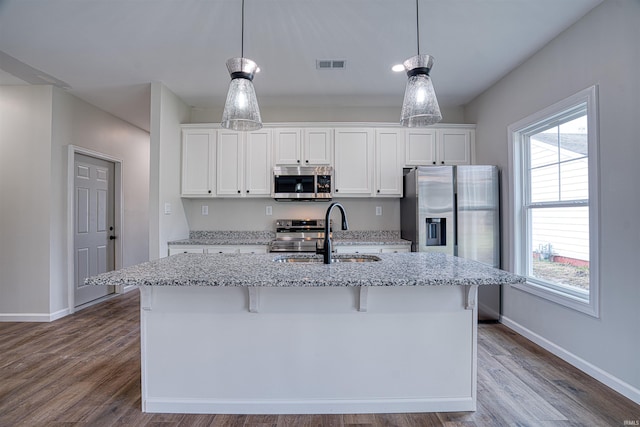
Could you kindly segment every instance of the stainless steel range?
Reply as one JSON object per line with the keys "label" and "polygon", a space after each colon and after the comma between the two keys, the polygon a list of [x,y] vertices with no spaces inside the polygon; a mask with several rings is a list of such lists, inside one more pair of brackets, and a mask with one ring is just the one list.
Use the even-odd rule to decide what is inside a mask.
{"label": "stainless steel range", "polygon": [[275,221],[276,229],[276,239],[270,244],[270,252],[315,252],[318,244],[322,245],[324,234],[325,219],[279,219]]}

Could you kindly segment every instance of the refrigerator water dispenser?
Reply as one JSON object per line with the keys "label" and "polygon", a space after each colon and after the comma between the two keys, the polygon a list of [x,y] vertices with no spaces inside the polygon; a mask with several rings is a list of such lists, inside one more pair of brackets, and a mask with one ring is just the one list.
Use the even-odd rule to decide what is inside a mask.
{"label": "refrigerator water dispenser", "polygon": [[427,235],[425,240],[426,242],[426,246],[446,246],[446,218],[426,218],[426,231]]}

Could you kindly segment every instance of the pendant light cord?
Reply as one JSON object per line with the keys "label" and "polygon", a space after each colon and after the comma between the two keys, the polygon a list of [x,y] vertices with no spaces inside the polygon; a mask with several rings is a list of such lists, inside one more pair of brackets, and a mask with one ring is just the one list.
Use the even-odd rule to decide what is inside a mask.
{"label": "pendant light cord", "polygon": [[418,55],[420,55],[420,46],[419,27],[419,8],[418,3],[419,5],[419,0],[416,0],[416,24],[417,32],[416,30],[417,40],[417,45]]}
{"label": "pendant light cord", "polygon": [[242,0],[242,11],[241,15],[242,19],[241,30],[242,31],[241,38],[241,58],[244,58],[244,0]]}

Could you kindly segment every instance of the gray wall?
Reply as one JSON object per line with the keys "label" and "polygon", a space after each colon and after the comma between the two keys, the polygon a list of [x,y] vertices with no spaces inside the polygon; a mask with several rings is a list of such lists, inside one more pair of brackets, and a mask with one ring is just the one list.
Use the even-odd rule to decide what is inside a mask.
{"label": "gray wall", "polygon": [[67,267],[72,261],[67,258],[67,145],[71,144],[93,150],[123,160],[124,195],[123,193],[125,248],[123,255],[123,266],[133,265],[147,259],[148,219],[146,200],[148,196],[149,134],[65,92],[50,86],[0,86],[0,208],[0,320],[18,320],[47,321],[69,313]]}
{"label": "gray wall", "polygon": [[0,86],[0,281],[0,320],[16,320],[20,316],[28,316],[27,320],[38,320],[41,316],[49,314],[49,257],[50,209],[47,195],[49,191],[51,176],[52,88],[48,86]]}
{"label": "gray wall", "polygon": [[[345,107],[336,106],[328,107],[303,107],[299,106],[285,107],[275,107],[261,105],[261,115],[264,123],[299,122],[365,122],[395,123],[400,121],[401,104],[395,107],[377,107],[373,106]],[[224,105],[217,108],[191,108],[191,123],[219,123],[221,119]],[[442,123],[464,124],[464,109],[460,107],[441,107],[443,118]]]}
{"label": "gray wall", "polygon": [[[275,219],[298,218],[324,218],[329,203],[315,202],[277,202],[272,199],[183,199],[190,230],[195,230],[274,231],[274,223]],[[391,199],[387,198],[371,199],[340,198],[332,200],[342,203],[347,212],[350,230],[400,230],[399,198]],[[201,216],[201,209],[203,205],[209,206],[209,216]],[[382,206],[382,216],[375,216],[375,206]],[[272,206],[272,216],[265,215],[266,206]],[[334,222],[339,221],[340,215],[334,211]]]}
{"label": "gray wall", "polygon": [[[637,185],[640,181],[638,127],[640,115],[640,85],[637,75],[640,64],[640,25],[640,0],[607,0],[468,105],[465,111],[465,119],[476,124],[477,163],[495,163],[507,172],[507,126],[592,85],[599,86],[600,138],[600,319],[594,318],[509,287],[504,288],[504,319],[524,334],[537,340],[595,376],[640,402],[640,371],[638,361],[640,346],[638,331],[640,324],[640,288],[637,271],[640,260],[640,192]],[[510,233],[505,224],[503,265],[510,266],[511,258],[509,249]],[[509,172],[503,174],[503,212],[509,205]]]}
{"label": "gray wall", "polygon": [[[180,124],[188,122],[191,109],[180,99],[160,82],[153,82],[151,88],[151,148],[151,157],[149,201],[149,259],[155,259],[167,256],[168,252],[168,241],[188,238],[189,230],[181,197],[181,131]],[[165,214],[164,208],[167,203],[171,206],[171,214]]]}

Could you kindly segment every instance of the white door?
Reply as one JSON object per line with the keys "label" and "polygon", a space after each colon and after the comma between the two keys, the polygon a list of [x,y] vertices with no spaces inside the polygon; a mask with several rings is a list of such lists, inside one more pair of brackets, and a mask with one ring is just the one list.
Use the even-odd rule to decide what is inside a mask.
{"label": "white door", "polygon": [[115,247],[113,239],[116,235],[114,228],[114,177],[115,167],[114,163],[76,153],[74,164],[74,271],[75,304],[76,307],[107,295],[114,292],[114,286],[84,286],[84,278],[115,269]]}

